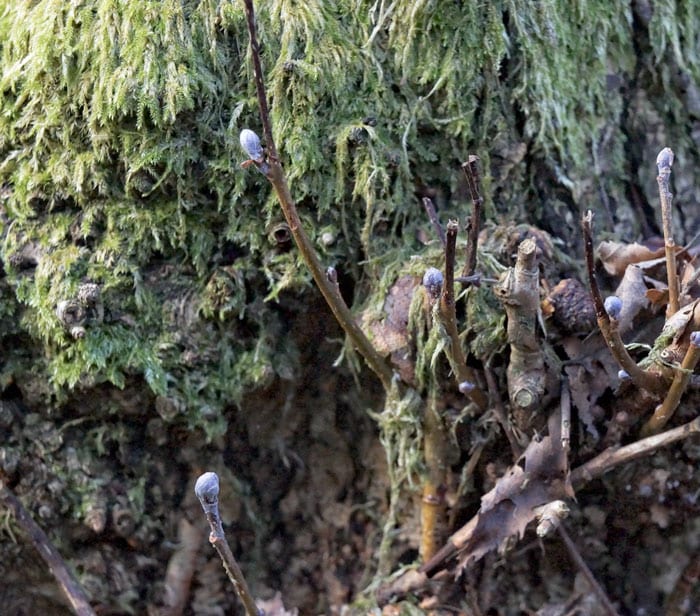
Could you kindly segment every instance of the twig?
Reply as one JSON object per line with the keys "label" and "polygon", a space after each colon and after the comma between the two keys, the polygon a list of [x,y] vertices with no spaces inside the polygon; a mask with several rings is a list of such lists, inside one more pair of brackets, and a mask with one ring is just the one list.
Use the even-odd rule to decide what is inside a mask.
{"label": "twig", "polygon": [[546,371],[544,353],[537,335],[537,323],[539,307],[539,272],[536,259],[537,246],[534,240],[527,238],[520,243],[515,266],[506,272],[494,290],[498,298],[503,304],[507,317],[507,337],[510,348],[510,360],[507,370],[508,391],[516,424],[523,431],[529,429],[533,415],[538,408],[545,390]]}
{"label": "twig", "polygon": [[163,604],[158,616],[179,616],[184,612],[190,592],[191,584],[204,537],[204,528],[190,521],[198,514],[199,505],[195,496],[191,491],[187,490],[180,505],[181,517],[178,523],[178,532],[177,547],[173,552],[167,564],[164,586],[165,594]]}
{"label": "twig", "polygon": [[[571,474],[571,482],[574,488],[578,490],[586,484],[616,466],[651,454],[661,447],[667,446],[696,434],[700,434],[700,417],[684,425],[621,448],[609,448],[596,457],[573,470]],[[478,513],[451,536],[444,546],[436,554],[430,563],[425,564],[418,570],[412,570],[379,589],[377,595],[378,602],[382,605],[389,601],[421,590],[433,579],[437,577],[436,573],[442,569],[447,561],[455,557],[473,535],[479,519]]]}
{"label": "twig", "polygon": [[679,310],[679,284],[676,265],[675,243],[673,238],[672,219],[672,194],[669,187],[669,183],[674,156],[673,151],[667,147],[660,151],[656,160],[658,171],[657,180],[661,205],[667,272],[669,296],[666,315],[667,320]]}
{"label": "twig", "polygon": [[580,553],[577,547],[562,524],[559,524],[557,529],[572,559],[586,579],[608,616],[618,616],[618,613],[610,601],[604,589],[598,582]]}
{"label": "twig", "polygon": [[459,227],[458,223],[453,220],[448,222],[447,227],[445,251],[445,273],[439,309],[441,320],[450,340],[449,357],[461,391],[467,394],[474,403],[482,410],[486,409],[488,401],[483,391],[478,387],[473,370],[467,366],[465,356],[462,349],[456,320],[454,288],[454,271],[456,240]]}
{"label": "twig", "polygon": [[208,472],[201,475],[197,480],[195,486],[195,493],[199,499],[208,521],[211,529],[209,540],[220,556],[227,574],[234,587],[237,595],[243,604],[247,616],[262,616],[262,612],[257,607],[248,587],[242,572],[235,559],[224,534],[218,507],[219,481],[218,475],[213,472]]}
{"label": "twig", "polygon": [[425,197],[422,200],[424,208],[435,231],[443,247],[445,246],[446,242],[445,232],[441,224],[440,224],[434,204],[430,198]]}
{"label": "twig", "polygon": [[36,523],[12,491],[0,480],[0,503],[13,512],[16,520],[26,533],[35,549],[46,563],[55,578],[73,610],[77,616],[96,616],[82,588],[69,569],[61,555],[51,542],[46,534]]}
{"label": "twig", "polygon": [[420,556],[422,561],[427,561],[434,555],[446,536],[446,508],[445,499],[447,466],[446,449],[447,437],[444,424],[437,407],[436,395],[432,393],[429,398],[429,402],[426,408],[423,423],[423,441],[426,470],[421,501],[421,525]]}
{"label": "twig", "polygon": [[673,381],[662,404],[658,405],[653,415],[643,427],[641,432],[642,436],[649,436],[658,432],[664,427],[675,411],[695,369],[700,359],[700,332],[692,332],[690,336],[690,343],[680,367],[676,371]]}
{"label": "twig", "polygon": [[492,370],[489,366],[485,366],[484,372],[487,383],[491,403],[494,413],[504,432],[509,442],[514,461],[520,457],[524,449],[518,439],[509,420],[499,392],[499,388]]}
{"label": "twig", "polygon": [[611,319],[605,308],[595,276],[592,233],[592,221],[593,213],[589,210],[582,220],[582,225],[587,272],[598,325],[602,335],[615,359],[621,367],[629,376],[635,385],[658,395],[663,394],[663,384],[661,379],[653,374],[640,368],[627,351],[619,332],[617,319]]}
{"label": "twig", "polygon": [[568,384],[568,380],[562,380],[560,405],[561,411],[561,440],[562,448],[568,456],[570,449],[571,414],[571,399],[570,390]]}
{"label": "twig", "polygon": [[574,488],[578,489],[590,481],[602,475],[614,467],[654,453],[658,449],[689,437],[700,432],[700,416],[692,421],[678,427],[659,434],[642,439],[631,444],[620,448],[612,447],[607,449],[597,456],[573,470],[571,474],[571,481]]}
{"label": "twig", "polygon": [[273,138],[260,60],[259,47],[256,32],[253,0],[244,0],[254,68],[255,80],[261,120],[268,153],[267,161],[253,160],[260,170],[264,172],[274,189],[286,220],[299,251],[314,280],[338,322],[359,352],[381,381],[386,391],[390,391],[393,374],[391,367],[377,351],[362,331],[345,303],[340,301],[333,285],[327,278],[325,269],[321,265],[311,242],[303,228],[295,203],[291,196],[284,171],[280,163]]}
{"label": "twig", "polygon": [[467,277],[473,275],[476,268],[477,258],[478,238],[480,230],[480,225],[483,200],[481,193],[479,167],[479,158],[474,155],[470,155],[467,162],[461,164],[466,177],[472,201],[472,212],[468,222],[468,226],[465,264],[462,272],[462,276]]}

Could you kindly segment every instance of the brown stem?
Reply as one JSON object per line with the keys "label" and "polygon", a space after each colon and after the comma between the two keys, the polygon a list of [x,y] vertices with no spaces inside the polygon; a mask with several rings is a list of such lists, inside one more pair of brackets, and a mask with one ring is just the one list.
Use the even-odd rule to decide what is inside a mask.
{"label": "brown stem", "polygon": [[586,579],[589,585],[597,597],[605,612],[609,616],[618,616],[617,610],[615,609],[602,586],[598,582],[580,553],[576,545],[569,535],[565,528],[560,524],[557,528],[560,535],[572,559]]}
{"label": "brown stem", "polygon": [[467,390],[467,394],[474,403],[482,410],[486,409],[488,402],[486,395],[477,385],[475,374],[472,369],[467,366],[465,356],[462,349],[456,320],[454,288],[454,271],[456,240],[459,227],[458,223],[453,220],[448,222],[447,227],[445,253],[445,273],[439,309],[440,317],[447,334],[450,339],[450,345],[448,354],[457,382],[461,385],[466,383],[470,384],[471,389]]}
{"label": "brown stem", "polygon": [[291,196],[284,171],[279,161],[272,133],[260,60],[259,48],[256,33],[253,0],[244,0],[254,66],[256,87],[266,145],[269,153],[266,174],[274,189],[286,220],[299,251],[314,280],[338,322],[371,369],[377,374],[386,391],[390,390],[393,372],[389,365],[373,346],[362,331],[348,308],[335,291],[334,285],[328,280],[325,270],[321,265],[312,244],[302,226],[295,203]]}
{"label": "brown stem", "polygon": [[465,264],[462,272],[462,276],[467,277],[473,275],[476,269],[478,240],[483,202],[483,198],[481,194],[479,166],[479,158],[474,155],[470,155],[467,162],[461,164],[466,177],[472,201],[472,212],[469,220]]}
{"label": "brown stem", "polygon": [[494,414],[501,426],[509,442],[514,461],[520,457],[523,451],[522,445],[520,444],[511,424],[508,419],[507,413],[503,404],[495,377],[491,368],[487,366],[484,371]]}
{"label": "brown stem", "polygon": [[619,333],[617,320],[610,317],[605,309],[595,275],[592,233],[592,221],[593,213],[589,210],[582,220],[582,225],[587,272],[597,320],[601,333],[613,356],[623,370],[627,373],[634,384],[638,387],[659,395],[663,394],[663,382],[659,377],[639,367],[629,354]]}
{"label": "brown stem", "polygon": [[[609,448],[595,458],[574,469],[571,474],[571,483],[575,489],[579,489],[589,482],[616,466],[651,454],[660,448],[700,433],[700,417],[684,425],[621,448]],[[425,564],[418,570],[409,571],[378,590],[377,599],[381,605],[392,599],[394,600],[419,591],[427,585],[431,579],[436,579],[445,562],[453,558],[472,538],[480,517],[476,515],[452,535],[446,543],[436,554],[430,562]]]}
{"label": "brown stem", "polygon": [[0,482],[0,502],[13,513],[18,524],[22,527],[36,550],[48,566],[50,570],[67,599],[71,607],[77,616],[96,616],[82,588],[69,569],[66,563],[58,551],[51,542],[46,534],[36,523],[18,499],[10,489]]}
{"label": "brown stem", "polygon": [[537,325],[539,306],[539,273],[536,257],[537,246],[534,240],[527,238],[520,243],[515,266],[507,271],[494,289],[495,293],[503,304],[507,317],[507,337],[510,348],[510,359],[507,371],[508,389],[516,424],[523,431],[529,429],[531,422],[545,392],[546,371],[544,353],[537,335]]}
{"label": "brown stem", "polygon": [[431,395],[426,410],[423,423],[423,437],[426,471],[421,502],[421,525],[420,556],[422,561],[430,560],[444,540],[446,533],[446,509],[445,500],[447,467],[446,450],[447,437],[444,424],[437,407],[436,395]]}
{"label": "brown stem", "polygon": [[422,200],[424,207],[431,223],[443,247],[445,246],[446,242],[445,232],[441,224],[440,224],[434,204],[430,198],[425,197]]}
{"label": "brown stem", "polygon": [[574,488],[578,489],[590,481],[602,475],[614,467],[654,453],[658,449],[689,437],[700,432],[700,416],[690,422],[678,427],[656,435],[645,438],[623,447],[610,447],[594,458],[574,469],[571,474],[571,481]]}
{"label": "brown stem", "polygon": [[669,183],[674,156],[673,151],[669,148],[665,148],[658,154],[656,163],[658,170],[657,183],[658,183],[662,214],[662,222],[664,237],[669,296],[666,315],[667,320],[679,310],[679,283],[676,268],[676,255],[672,224],[672,194],[669,187]]}
{"label": "brown stem", "polygon": [[662,404],[658,405],[653,415],[646,423],[643,427],[641,433],[642,436],[649,436],[658,432],[664,427],[675,411],[679,403],[681,398],[687,387],[691,376],[697,365],[700,360],[700,347],[692,342],[689,345],[679,370],[677,369],[672,383]]}
{"label": "brown stem", "polygon": [[224,532],[218,505],[219,485],[219,479],[217,474],[213,472],[207,472],[200,476],[195,485],[195,493],[200,501],[210,527],[209,541],[217,551],[221,559],[226,572],[235,589],[237,595],[243,604],[247,616],[260,616],[260,611],[256,605],[242,572],[232,553]]}

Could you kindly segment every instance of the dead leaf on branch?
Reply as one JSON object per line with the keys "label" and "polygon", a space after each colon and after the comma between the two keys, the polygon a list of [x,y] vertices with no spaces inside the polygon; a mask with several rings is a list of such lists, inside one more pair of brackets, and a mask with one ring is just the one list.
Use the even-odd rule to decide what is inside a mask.
{"label": "dead leaf on branch", "polygon": [[[552,501],[574,498],[574,492],[571,486],[567,455],[561,440],[561,418],[558,412],[551,415],[549,421],[549,434],[539,439],[533,439],[518,461],[481,500],[481,506],[469,537],[459,548],[459,570],[478,560],[488,552],[500,548],[511,537],[522,538],[528,524],[536,518],[540,507]],[[427,569],[431,563],[426,563]]]}
{"label": "dead leaf on branch", "polygon": [[664,247],[653,249],[638,243],[628,244],[610,241],[603,241],[598,245],[597,253],[606,271],[613,276],[622,276],[629,265],[663,257],[664,253]]}

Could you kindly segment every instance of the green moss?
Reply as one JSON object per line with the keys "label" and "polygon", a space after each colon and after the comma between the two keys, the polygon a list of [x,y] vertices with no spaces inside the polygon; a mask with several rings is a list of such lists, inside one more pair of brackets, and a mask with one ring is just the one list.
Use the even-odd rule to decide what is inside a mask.
{"label": "green moss", "polygon": [[[57,391],[106,380],[122,387],[128,375],[142,376],[154,393],[183,400],[187,423],[197,426],[203,412],[222,427],[221,410],[252,387],[289,368],[293,347],[271,339],[267,331],[284,331],[274,303],[309,287],[309,278],[295,253],[269,243],[267,229],[281,217],[264,177],[240,170],[239,129],[259,126],[242,4],[238,2],[133,0],[23,1],[7,4],[0,17],[2,75],[0,79],[0,180],[4,186],[2,259],[14,297],[4,297],[2,313],[16,315],[22,331],[38,345],[34,355]],[[402,261],[423,250],[416,237],[427,225],[415,192],[425,186],[435,191],[441,214],[461,215],[464,203],[458,164],[471,152],[479,153],[488,169],[494,148],[526,143],[558,180],[580,198],[601,138],[621,114],[621,94],[608,91],[606,76],[631,62],[631,16],[602,0],[589,0],[571,11],[554,2],[446,3],[277,0],[260,5],[258,17],[274,130],[295,197],[324,261],[350,273],[371,303],[379,305],[387,284],[377,282],[389,261]],[[72,298],[82,281],[96,282],[102,289],[106,317],[76,341],[56,319],[56,304]],[[670,23],[664,4],[655,12],[651,27],[654,53],[659,57],[669,49],[693,71],[696,64],[692,21]],[[522,197],[534,194],[529,172],[516,160],[507,191],[486,181],[488,214],[521,219],[531,210]],[[173,292],[187,298],[188,323],[172,319]],[[612,140],[614,174],[622,175],[624,134]],[[586,66],[586,88],[580,88],[579,67]]]}

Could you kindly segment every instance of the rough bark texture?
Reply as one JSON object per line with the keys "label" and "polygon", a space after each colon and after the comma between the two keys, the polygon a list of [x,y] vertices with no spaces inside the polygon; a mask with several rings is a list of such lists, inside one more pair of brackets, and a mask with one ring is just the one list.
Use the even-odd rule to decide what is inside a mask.
{"label": "rough bark texture", "polygon": [[[418,545],[417,515],[422,457],[420,417],[408,398],[385,401],[379,382],[356,361],[303,268],[264,176],[240,167],[239,130],[259,126],[242,4],[209,0],[1,0],[0,22],[0,479],[15,493],[72,567],[96,610],[102,613],[144,613],[181,606],[191,614],[234,613],[235,599],[216,556],[206,543],[194,551],[190,524],[207,526],[192,502],[193,477],[208,469],[220,474],[225,528],[255,595],[309,613],[337,613],[345,604],[364,614],[375,598],[366,589],[377,570],[413,561]],[[544,285],[583,276],[579,219],[587,208],[596,212],[597,238],[627,243],[660,235],[655,159],[661,147],[673,146],[674,242],[682,246],[700,230],[700,7],[694,0],[531,2],[269,0],[258,4],[258,23],[275,139],[305,226],[323,262],[336,267],[341,291],[369,331],[419,387],[429,369],[453,381],[435,338],[415,356],[411,293],[427,266],[441,266],[442,251],[420,201],[429,196],[442,220],[467,220],[470,197],[460,166],[472,153],[482,161],[485,220],[477,269],[488,278],[513,265],[520,240],[534,238]],[[683,601],[697,606],[698,519],[698,442],[690,440],[648,460],[634,463],[579,491],[570,519],[580,551],[621,612],[686,614]],[[485,558],[442,598],[475,614],[561,608],[587,593],[562,545],[549,539],[543,554],[531,537],[502,563]],[[456,390],[445,387],[441,415],[451,420],[451,532],[478,510],[480,500],[513,459],[492,415],[476,416]],[[615,377],[604,348],[561,333],[563,356],[584,358],[566,366],[575,407],[571,454],[583,460],[623,437],[628,418],[612,402]],[[4,613],[62,613],[58,587],[11,517],[0,509],[0,602]],[[502,309],[487,284],[460,298],[458,315],[467,325],[463,343],[475,369],[488,362],[507,401],[507,343]],[[695,409],[692,399],[683,402],[674,421],[688,421]],[[637,322],[634,340],[648,341]]]}

